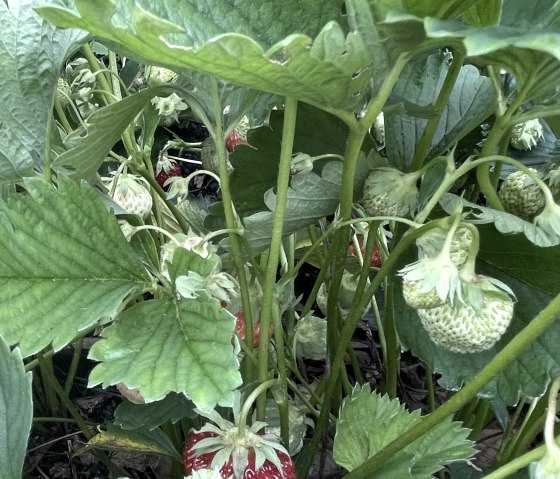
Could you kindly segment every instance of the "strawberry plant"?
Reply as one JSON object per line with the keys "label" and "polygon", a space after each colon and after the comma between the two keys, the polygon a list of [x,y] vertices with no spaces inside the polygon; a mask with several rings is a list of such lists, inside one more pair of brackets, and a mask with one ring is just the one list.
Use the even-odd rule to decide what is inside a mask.
{"label": "strawberry plant", "polygon": [[[557,69],[560,65],[560,9],[558,1],[483,0],[294,0],[258,5],[248,0],[214,2],[149,0],[11,0],[0,3],[0,280],[0,478],[68,477],[69,471],[82,477],[267,478],[450,478],[557,477],[560,458],[556,417],[560,369],[560,209],[557,144],[560,131]],[[110,411],[99,414],[85,396],[91,394]],[[491,453],[486,440],[498,435],[500,445]],[[142,456],[141,466],[122,453]]]}

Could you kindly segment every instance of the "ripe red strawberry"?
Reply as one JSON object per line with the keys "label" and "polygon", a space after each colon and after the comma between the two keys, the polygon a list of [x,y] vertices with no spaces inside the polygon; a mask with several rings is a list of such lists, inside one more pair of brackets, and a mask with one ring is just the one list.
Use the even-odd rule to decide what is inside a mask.
{"label": "ripe red strawberry", "polygon": [[225,141],[225,145],[228,152],[233,152],[236,146],[240,144],[247,144],[247,142],[240,136],[236,130],[233,130],[227,137]]}
{"label": "ripe red strawberry", "polygon": [[[371,260],[371,266],[379,268],[382,264],[382,260],[379,249],[378,245],[376,242],[374,249]],[[354,244],[351,242],[349,245],[348,251],[349,255],[354,257],[358,255],[357,254]],[[359,237],[358,241],[362,255],[362,257],[365,253],[365,247],[363,244],[363,238]]]}
{"label": "ripe red strawberry", "polygon": [[175,161],[165,157],[164,157],[158,161],[155,168],[155,178],[159,185],[163,188],[165,185],[165,183],[169,178],[174,177],[181,176],[181,168],[179,164]]}
{"label": "ripe red strawberry", "polygon": [[[244,341],[246,337],[245,319],[243,310],[240,310],[236,315],[235,332],[239,337],[241,341]],[[260,341],[260,323],[258,320],[253,327],[253,348],[258,348]]]}
{"label": "ripe red strawberry", "polygon": [[[296,474],[295,467],[289,455],[281,452],[277,452],[278,458],[281,464],[281,471],[269,459],[265,460],[261,467],[256,470],[255,463],[255,453],[250,450],[247,460],[247,465],[243,473],[238,479],[296,479]],[[217,452],[211,452],[197,455],[194,446],[205,438],[219,437],[216,433],[209,432],[194,433],[189,439],[183,453],[184,470],[185,474],[190,474],[194,471],[202,469],[208,469],[212,467],[212,462]],[[234,477],[234,471],[231,457],[226,464],[220,470],[221,477],[225,479],[229,479]]]}

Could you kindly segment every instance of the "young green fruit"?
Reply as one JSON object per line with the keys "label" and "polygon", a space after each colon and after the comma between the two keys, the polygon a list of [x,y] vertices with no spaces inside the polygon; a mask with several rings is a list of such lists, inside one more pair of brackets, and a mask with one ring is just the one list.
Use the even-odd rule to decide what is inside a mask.
{"label": "young green fruit", "polygon": [[411,307],[415,309],[429,309],[441,306],[446,302],[440,298],[435,288],[427,291],[423,291],[423,282],[419,281],[410,281],[404,280],[402,284],[403,296],[406,303]]}
{"label": "young green fruit", "polygon": [[440,346],[453,352],[466,354],[483,351],[492,347],[501,337],[508,327],[513,316],[514,303],[512,300],[490,295],[484,295],[482,307],[478,309],[469,304],[453,307],[448,304],[429,309],[419,309],[418,314],[423,326],[433,341]]}
{"label": "young green fruit", "polygon": [[364,182],[362,205],[366,213],[370,216],[393,216],[404,217],[413,213],[418,204],[419,193],[416,183],[418,179],[417,173],[412,173],[406,174],[394,168],[385,167],[381,167],[373,170]]}
{"label": "young green fruit", "polygon": [[[545,196],[541,188],[523,171],[518,171],[509,175],[502,184],[499,192],[499,196],[506,210],[511,213],[519,217],[530,221],[543,210],[545,203]],[[532,172],[537,173],[535,169],[531,169]]]}
{"label": "young green fruit", "polygon": [[62,107],[67,107],[70,103],[70,96],[72,92],[71,88],[67,81],[63,78],[59,78],[57,82],[56,98],[60,103]]}
{"label": "young green fruit", "polygon": [[[152,205],[152,197],[148,189],[141,184],[138,179],[126,173],[124,173],[118,176],[114,193],[112,199],[129,214],[137,215],[145,219],[151,211]],[[111,190],[114,182],[110,182],[109,189]]]}
{"label": "young green fruit", "polygon": [[[451,242],[449,255],[453,263],[457,268],[461,268],[466,261],[473,241],[473,234],[469,226],[463,225],[459,225],[453,234]],[[423,235],[416,240],[416,244],[419,250],[419,257],[436,257],[439,253],[444,245],[447,234],[449,230],[444,228],[434,228]]]}
{"label": "young green fruit", "polygon": [[515,125],[511,132],[510,145],[517,150],[529,150],[536,145],[543,136],[543,127],[538,119],[534,119]]}

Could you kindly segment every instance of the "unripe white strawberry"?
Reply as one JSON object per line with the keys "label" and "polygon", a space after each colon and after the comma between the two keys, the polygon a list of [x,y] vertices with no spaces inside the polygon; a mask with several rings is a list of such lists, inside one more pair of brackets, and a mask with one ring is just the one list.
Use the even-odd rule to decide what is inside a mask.
{"label": "unripe white strawberry", "polygon": [[[499,192],[499,196],[506,210],[511,213],[519,217],[527,220],[531,220],[543,210],[545,203],[545,196],[541,188],[523,171],[518,171],[509,175],[502,184]],[[537,173],[535,169],[530,169],[532,172]]]}
{"label": "unripe white strawberry", "polygon": [[[466,262],[473,240],[472,225],[468,226],[463,224],[458,226],[452,236],[449,255],[454,265],[459,268]],[[416,240],[420,257],[434,257],[438,255],[442,248],[449,230],[444,228],[434,228],[423,235]]]}
{"label": "unripe white strawberry", "polygon": [[[151,211],[152,205],[152,197],[148,189],[140,183],[138,179],[126,173],[118,175],[117,183],[113,195],[113,200],[129,214],[137,215],[146,218]],[[114,182],[110,182],[109,189],[111,190]]]}
{"label": "unripe white strawberry", "polygon": [[56,97],[60,103],[62,107],[67,107],[70,103],[70,96],[72,92],[71,88],[67,81],[62,78],[58,78],[57,84]]}
{"label": "unripe white strawberry", "polygon": [[415,309],[430,309],[442,305],[446,302],[441,299],[436,290],[433,288],[427,291],[423,291],[424,282],[416,281],[408,281],[404,280],[402,285],[403,297],[406,303],[411,307]]}
{"label": "unripe white strawberry", "polygon": [[[212,138],[208,138],[202,142],[201,156],[201,160],[203,168],[216,174],[219,174],[219,169],[218,160],[216,152],[216,148],[214,140]],[[227,161],[227,166],[228,172],[232,172],[233,168],[228,159]]]}
{"label": "unripe white strawberry", "polygon": [[174,83],[177,81],[178,75],[177,73],[171,70],[161,67],[151,66],[148,68],[147,83],[150,86],[158,86],[167,83]]}
{"label": "unripe white strawberry", "polygon": [[538,141],[543,137],[543,127],[538,119],[533,119],[516,125],[513,127],[510,140],[510,145],[517,150],[528,150],[537,145]]}
{"label": "unripe white strawberry", "polygon": [[514,304],[513,300],[488,295],[484,295],[482,308],[478,309],[469,304],[453,307],[447,304],[430,309],[419,309],[418,314],[423,326],[433,341],[440,346],[453,352],[462,353],[474,353],[489,349],[500,339],[508,327],[513,316]]}
{"label": "unripe white strawberry", "polygon": [[300,319],[296,326],[293,340],[296,356],[316,360],[322,360],[326,358],[327,344],[327,322],[324,318],[320,318],[311,314]]}
{"label": "unripe white strawberry", "polygon": [[[338,293],[338,304],[343,320],[347,317],[349,311],[352,306],[359,277],[347,271],[344,271],[340,286]],[[317,294],[316,301],[319,308],[322,313],[327,317],[327,304],[328,292],[325,283],[323,283],[320,288]],[[367,312],[367,310],[363,311],[363,317]]]}
{"label": "unripe white strawberry", "polygon": [[416,183],[418,179],[418,173],[412,173],[406,174],[394,168],[385,167],[381,167],[373,170],[364,182],[362,205],[366,213],[370,216],[394,216],[403,217],[413,213],[418,204],[419,193]]}

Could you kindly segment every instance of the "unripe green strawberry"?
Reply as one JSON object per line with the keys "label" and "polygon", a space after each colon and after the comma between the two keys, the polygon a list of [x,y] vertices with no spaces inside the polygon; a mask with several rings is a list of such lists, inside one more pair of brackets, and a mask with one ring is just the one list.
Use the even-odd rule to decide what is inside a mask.
{"label": "unripe green strawberry", "polygon": [[366,213],[370,216],[394,216],[403,217],[413,213],[418,204],[419,191],[416,185],[418,178],[417,173],[412,173],[406,174],[394,168],[385,167],[381,167],[373,170],[364,182],[362,205]]}
{"label": "unripe green strawberry", "polygon": [[[129,214],[137,215],[146,218],[151,211],[152,205],[152,197],[147,188],[142,185],[139,181],[129,174],[124,173],[118,176],[116,187],[113,196],[113,200]],[[112,181],[108,188],[112,189]]]}
{"label": "unripe green strawberry", "polygon": [[[473,240],[473,234],[469,226],[459,225],[455,231],[452,237],[449,256],[454,265],[459,268],[466,262]],[[438,255],[444,244],[448,230],[444,228],[434,228],[417,239],[416,243],[419,249],[419,257],[434,257]]]}
{"label": "unripe green strawberry", "polygon": [[482,308],[476,309],[468,304],[454,308],[447,303],[441,306],[430,309],[419,309],[418,314],[423,326],[433,341],[440,346],[453,352],[462,353],[474,353],[489,349],[499,340],[508,327],[513,316],[514,302],[508,299],[500,298],[490,295],[484,295]]}
{"label": "unripe green strawberry", "polygon": [[59,78],[57,83],[56,98],[60,103],[62,107],[66,107],[71,103],[69,98],[72,92],[71,88],[67,81],[63,78]]}
{"label": "unripe green strawberry", "polygon": [[402,285],[403,297],[409,306],[415,309],[429,309],[443,305],[445,301],[441,299],[436,290],[432,289],[425,291],[422,290],[423,283],[419,281],[408,281],[404,280]]}
{"label": "unripe green strawberry", "polygon": [[326,320],[312,315],[308,315],[300,319],[296,325],[294,337],[294,344],[296,356],[314,360],[322,360],[326,358],[327,342],[327,324]]}
{"label": "unripe green strawberry", "polygon": [[511,132],[510,145],[517,150],[528,150],[537,145],[538,141],[543,137],[543,127],[538,119],[534,119],[515,125]]}
{"label": "unripe green strawberry", "polygon": [[158,86],[167,83],[176,83],[178,76],[178,74],[171,70],[161,67],[150,66],[148,70],[147,83],[150,86]]}
{"label": "unripe green strawberry", "polygon": [[[216,174],[219,174],[218,158],[217,157],[215,144],[213,138],[208,138],[202,142],[201,156],[201,160],[203,168]],[[227,161],[227,166],[228,172],[232,171],[233,169],[228,159]]]}
{"label": "unripe green strawberry", "polygon": [[[346,271],[344,271],[340,286],[338,293],[338,304],[343,320],[347,317],[349,311],[352,306],[358,282],[358,276]],[[317,294],[316,301],[319,308],[322,313],[327,317],[327,302],[328,294],[325,283],[323,283],[320,288]],[[367,313],[367,309],[363,311],[363,317]]]}
{"label": "unripe green strawberry", "polygon": [[[522,171],[518,171],[509,175],[502,184],[499,192],[499,196],[506,210],[511,213],[519,217],[527,220],[531,220],[543,210],[545,203],[545,196],[542,190],[527,174]],[[536,173],[535,169],[530,170]]]}

